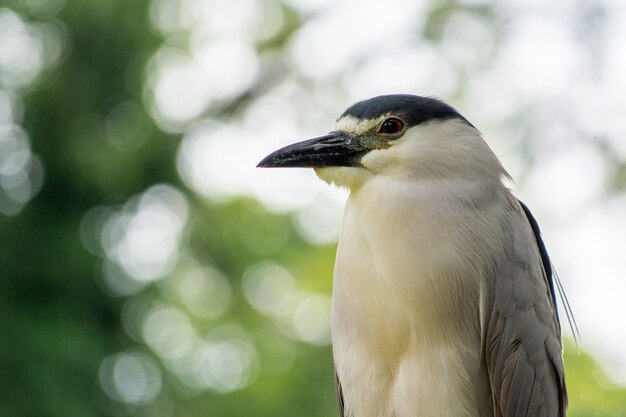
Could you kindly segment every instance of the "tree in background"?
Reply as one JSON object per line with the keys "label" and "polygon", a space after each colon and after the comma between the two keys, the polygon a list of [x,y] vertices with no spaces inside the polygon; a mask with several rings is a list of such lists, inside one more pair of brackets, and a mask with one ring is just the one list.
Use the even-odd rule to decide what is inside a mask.
{"label": "tree in background", "polygon": [[[431,2],[406,16],[422,16],[417,31],[401,35],[418,53],[391,49],[379,61],[368,37],[341,49],[342,39],[319,39],[315,24],[343,24],[313,7],[307,10],[295,2],[215,1],[112,1],[103,2],[10,0],[0,8],[0,115],[0,376],[0,416],[326,416],[335,414],[332,365],[328,330],[329,298],[335,247],[324,223],[326,199],[316,205],[287,183],[288,206],[273,207],[267,192],[285,196],[254,183],[237,181],[237,164],[253,167],[257,153],[245,154],[254,146],[275,147],[268,135],[286,137],[317,130],[338,114],[352,95],[363,94],[379,68],[389,68],[389,56],[410,60],[445,50],[441,63],[412,81],[416,87],[440,72],[452,81],[435,86],[461,103],[469,95],[467,78],[495,60],[509,31],[498,9],[486,3]],[[573,416],[626,416],[626,392],[610,383],[590,357],[568,347],[566,360]],[[474,26],[478,35],[465,40],[482,52],[468,57],[452,41],[460,39],[455,30]],[[321,63],[319,49],[341,46],[330,61]],[[253,193],[262,203],[239,194]],[[519,147],[531,146],[522,137]]]}

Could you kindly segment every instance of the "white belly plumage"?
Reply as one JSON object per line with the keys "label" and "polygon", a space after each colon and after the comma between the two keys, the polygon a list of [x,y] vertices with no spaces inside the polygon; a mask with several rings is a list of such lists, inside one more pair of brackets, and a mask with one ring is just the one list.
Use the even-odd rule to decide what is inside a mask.
{"label": "white belly plumage", "polygon": [[[475,309],[479,305],[481,273],[469,263],[452,264],[451,259],[462,259],[455,244],[461,237],[448,236],[437,239],[438,219],[416,219],[414,209],[410,220],[405,217],[397,195],[388,195],[395,204],[385,204],[385,194],[378,190],[370,190],[378,194],[378,200],[353,192],[347,205],[336,263],[334,280],[332,329],[334,360],[344,396],[346,417],[453,417],[482,415],[476,404],[489,404],[486,374],[481,369],[480,312]],[[383,229],[369,219],[380,215],[388,216]],[[365,206],[357,204],[360,197],[381,203]],[[386,207],[400,208],[391,213]]]}

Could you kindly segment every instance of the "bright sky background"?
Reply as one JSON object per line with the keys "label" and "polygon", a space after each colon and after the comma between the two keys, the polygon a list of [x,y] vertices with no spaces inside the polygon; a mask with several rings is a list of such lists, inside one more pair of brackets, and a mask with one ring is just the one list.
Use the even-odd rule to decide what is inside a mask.
{"label": "bright sky background", "polygon": [[[374,95],[399,92],[438,96],[452,104],[484,133],[485,137],[517,183],[516,194],[530,206],[539,221],[555,265],[566,288],[580,328],[583,346],[601,359],[612,376],[626,384],[626,194],[609,191],[614,174],[612,160],[626,160],[626,3],[620,0],[582,1],[511,0],[495,2],[490,17],[474,11],[493,2],[485,0],[461,0],[459,9],[438,25],[424,19],[432,1],[286,0],[304,21],[283,51],[258,53],[255,43],[272,38],[287,22],[287,17],[273,0],[153,0],[150,21],[165,41],[149,63],[143,103],[162,129],[183,136],[176,163],[181,177],[191,189],[217,202],[251,194],[272,211],[291,214],[300,233],[312,242],[336,241],[346,193],[320,182],[311,170],[261,170],[254,167],[261,158],[282,145],[326,133],[346,106]],[[62,23],[30,24],[8,9],[0,9],[0,135],[0,213],[15,215],[39,191],[43,176],[40,161],[31,151],[28,134],[19,126],[24,111],[20,95],[44,71],[57,63],[66,40]],[[89,250],[106,253],[105,276],[115,278],[106,283],[115,294],[129,295],[169,272],[178,259],[181,238],[189,213],[185,195],[171,186],[158,185],[128,202],[119,212],[98,208],[86,215],[83,223],[99,229],[100,237],[81,236]],[[225,392],[248,383],[254,370],[252,349],[240,329],[220,328],[196,350],[244,365],[236,380],[218,378],[220,370],[194,375],[196,383]],[[188,261],[187,287],[196,290],[180,293],[206,317],[219,317],[230,303],[231,288],[224,276]],[[152,309],[143,323],[142,337],[163,357],[175,360],[185,346],[171,346],[163,341],[196,339],[166,332],[192,332],[181,312],[165,306]],[[320,344],[327,343],[327,327],[301,317],[327,318],[328,298],[301,291],[293,317],[293,332],[298,339]],[[274,295],[297,289],[297,284],[278,266],[261,265],[244,276],[246,298],[261,312],[279,316],[261,295],[263,280],[251,281],[250,276],[274,276]],[[99,375],[104,387],[126,379],[119,375],[135,368],[158,373],[146,357],[133,353],[111,358]],[[125,151],[141,147],[144,137],[131,142],[119,140],[125,122],[142,104],[125,101],[111,112],[105,126],[112,144]],[[211,112],[251,88],[259,93],[240,116],[213,118]],[[210,282],[217,301],[209,310],[194,297],[203,283]],[[131,402],[154,397],[160,386],[133,394],[130,388],[122,390]],[[65,4],[59,1],[30,3],[57,8],[41,11],[45,17]],[[160,328],[150,325],[157,320],[174,324]],[[430,28],[431,39],[424,38],[424,28]],[[132,304],[123,314],[132,314]]]}
{"label": "bright sky background", "polygon": [[[422,17],[430,2],[399,0],[380,2],[314,0],[288,2],[309,20],[295,33],[283,56],[257,55],[251,42],[271,35],[286,19],[271,3],[252,0],[154,0],[153,22],[166,38],[186,31],[192,36],[188,49],[165,44],[153,61],[146,96],[156,120],[164,129],[184,134],[178,158],[179,174],[192,189],[217,201],[249,193],[273,211],[293,213],[295,223],[305,237],[317,243],[336,240],[346,193],[323,184],[308,170],[258,170],[254,166],[266,154],[282,145],[328,132],[343,109],[355,101],[379,94],[401,92],[439,96],[453,104],[479,128],[517,182],[516,194],[530,206],[539,220],[554,263],[566,288],[580,328],[583,347],[598,355],[613,376],[626,384],[626,302],[626,194],[606,192],[612,173],[609,158],[626,159],[626,58],[623,41],[626,37],[626,3],[615,0],[594,2],[511,0],[497,3],[496,24],[477,13],[458,11],[443,24],[439,41],[427,43],[419,34],[426,23]],[[265,78],[273,66],[286,74],[236,119],[215,120],[198,117],[203,111],[236,95]],[[460,2],[469,8],[491,3],[483,0],[467,0]]]}

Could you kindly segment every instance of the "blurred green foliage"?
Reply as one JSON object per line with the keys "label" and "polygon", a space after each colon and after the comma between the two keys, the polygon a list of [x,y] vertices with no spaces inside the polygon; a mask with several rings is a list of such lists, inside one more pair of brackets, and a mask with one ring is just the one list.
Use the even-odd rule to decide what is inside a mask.
{"label": "blurred green foliage", "polygon": [[609,379],[596,361],[587,352],[579,352],[574,344],[570,342],[565,345],[564,361],[566,370],[570,406],[568,416],[575,417],[611,416],[620,417],[626,415],[626,388],[617,385]]}
{"label": "blurred green foliage", "polygon": [[[0,416],[191,416],[336,416],[330,346],[294,341],[281,332],[281,323],[259,313],[244,299],[241,280],[251,265],[270,261],[286,267],[296,278],[299,286],[313,293],[330,294],[334,245],[312,245],[299,236],[290,216],[272,214],[250,198],[223,203],[210,202],[187,189],[176,174],[175,157],[180,138],[161,132],[147,113],[139,112],[128,128],[146,139],[137,149],[122,150],[107,139],[106,118],[119,103],[142,103],[145,64],[162,42],[148,25],[149,1],[110,0],[99,2],[72,0],[57,15],[67,30],[66,51],[58,66],[43,75],[31,88],[22,91],[25,111],[22,125],[30,136],[32,149],[43,161],[46,179],[40,193],[16,216],[0,216]],[[249,332],[259,358],[251,385],[227,393],[196,387],[172,370],[171,363],[158,356],[142,339],[141,329],[135,332],[123,316],[136,305],[145,310],[164,303],[185,311],[185,305],[169,288],[182,273],[178,265],[165,280],[149,285],[133,295],[134,305],[126,297],[111,293],[102,277],[104,254],[89,250],[80,235],[85,216],[95,206],[121,211],[125,202],[155,185],[166,183],[182,191],[189,204],[189,220],[184,237],[185,257],[220,271],[232,287],[232,301],[227,312],[215,318],[195,317],[192,324],[205,333],[222,325],[235,323]],[[611,384],[591,357],[568,344],[565,353],[571,403],[570,416],[626,416],[626,390]],[[112,398],[102,386],[102,365],[105,358],[124,352],[140,352],[158,365],[163,378],[158,396],[148,401],[126,401]],[[262,44],[259,48],[278,48],[298,24],[292,16],[283,34]],[[28,20],[40,19],[19,0],[4,4]],[[224,106],[223,114],[235,113],[250,97],[245,95]]]}

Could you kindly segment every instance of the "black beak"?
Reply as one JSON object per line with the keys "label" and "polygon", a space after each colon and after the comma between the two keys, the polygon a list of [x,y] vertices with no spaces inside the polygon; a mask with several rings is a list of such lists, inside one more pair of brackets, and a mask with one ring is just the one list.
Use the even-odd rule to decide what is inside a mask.
{"label": "black beak", "polygon": [[331,132],[327,135],[286,146],[272,153],[263,159],[256,167],[308,167],[312,168],[338,166],[359,166],[360,157],[369,150],[357,139],[343,132]]}

